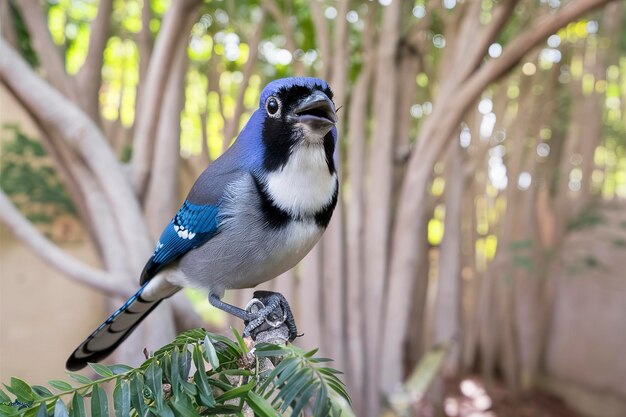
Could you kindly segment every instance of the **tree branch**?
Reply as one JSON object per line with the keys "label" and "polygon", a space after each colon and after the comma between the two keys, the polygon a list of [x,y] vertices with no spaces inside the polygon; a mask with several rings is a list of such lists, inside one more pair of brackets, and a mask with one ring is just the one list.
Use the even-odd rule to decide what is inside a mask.
{"label": "tree branch", "polygon": [[42,8],[37,0],[24,0],[16,3],[20,8],[22,12],[22,16],[30,34],[33,46],[49,81],[53,85],[64,95],[76,103],[78,98],[75,88],[65,70],[65,65],[64,60],[57,47],[54,43],[48,29],[47,19],[43,12]]}
{"label": "tree branch", "polygon": [[314,0],[309,3],[311,8],[311,14],[315,30],[316,44],[319,50],[322,63],[319,75],[321,79],[327,79],[331,73],[331,67],[332,63],[331,56],[331,50],[328,26],[322,7],[322,2],[319,0]]}
{"label": "tree branch", "polygon": [[304,74],[303,62],[295,58],[295,52],[297,48],[294,31],[288,17],[286,17],[275,0],[261,0],[261,5],[274,19],[281,28],[285,37],[287,49],[292,53],[293,57],[292,65],[295,76],[300,76]]}
{"label": "tree branch", "polygon": [[163,99],[164,89],[171,64],[179,39],[188,35],[184,30],[188,16],[198,10],[202,0],[179,0],[172,3],[163,19],[161,30],[158,35],[148,68],[145,81],[142,85],[138,105],[141,112],[136,115],[135,129],[131,164],[132,170],[132,181],[138,195],[142,200],[148,183],[152,161],[154,144],[158,117]]}
{"label": "tree branch", "polygon": [[464,98],[473,96],[480,93],[489,83],[496,81],[508,71],[517,65],[524,56],[548,37],[562,27],[592,10],[615,0],[579,0],[570,2],[555,14],[546,16],[524,32],[516,36],[510,43],[506,45],[502,54],[499,58],[490,60],[477,70],[460,89],[458,96]]}
{"label": "tree branch", "polygon": [[91,118],[98,124],[100,124],[99,104],[99,99],[98,95],[101,84],[101,75],[103,60],[103,53],[107,42],[109,30],[109,21],[112,11],[112,0],[100,0],[97,15],[91,23],[88,51],[85,62],[76,75],[76,81],[81,92],[80,98],[82,107]]}
{"label": "tree branch", "polygon": [[[188,66],[187,45],[187,40],[181,37],[177,45],[172,67],[164,89],[165,91],[156,134],[154,157],[152,163],[152,172],[146,192],[145,203],[145,210],[148,226],[152,236],[156,240],[162,231],[163,225],[167,223],[174,213],[179,203],[179,176],[180,154],[181,113],[185,105],[185,80]],[[194,23],[189,22],[189,27]]]}
{"label": "tree branch", "polygon": [[250,78],[254,71],[258,58],[258,49],[263,33],[265,22],[265,13],[263,12],[255,30],[249,42],[249,56],[247,61],[244,66],[243,73],[243,80],[239,87],[238,93],[235,106],[235,110],[233,116],[228,123],[226,123],[224,130],[224,140],[230,142],[235,136],[239,127],[240,119],[244,111],[244,99],[246,90],[249,84]]}
{"label": "tree branch", "polygon": [[152,248],[146,226],[137,200],[123,172],[122,167],[106,141],[99,128],[80,109],[65,98],[32,71],[26,62],[4,40],[0,38],[0,48],[3,52],[3,58],[0,62],[0,78],[14,96],[28,108],[46,128],[65,141],[78,152],[97,179],[109,202],[113,211],[128,254],[127,258],[133,270],[138,272],[142,267],[146,256]]}
{"label": "tree branch", "polygon": [[398,206],[392,248],[391,276],[394,276],[388,291],[388,299],[393,300],[393,305],[389,304],[385,315],[387,319],[383,338],[386,342],[387,348],[382,366],[386,371],[380,387],[391,387],[402,378],[402,366],[401,361],[403,345],[402,335],[409,319],[409,308],[411,304],[410,289],[420,261],[418,253],[419,238],[425,230],[413,220],[423,212],[423,198],[426,194],[427,186],[434,165],[440,152],[449,142],[468,108],[486,87],[512,68],[531,50],[550,35],[560,28],[584,14],[613,0],[578,0],[568,4],[551,16],[547,16],[525,31],[518,35],[504,48],[504,52],[499,58],[490,60],[481,67],[462,84],[454,95],[444,95],[441,90],[434,106],[434,111],[425,122],[419,134],[416,149],[409,161],[409,167],[402,186],[401,196]]}
{"label": "tree branch", "polygon": [[68,254],[41,234],[41,232],[16,209],[4,192],[0,188],[0,216],[5,224],[15,235],[19,239],[46,262],[75,281],[96,289],[110,296],[127,297],[131,295],[133,291],[127,280],[87,265]]}
{"label": "tree branch", "polygon": [[11,46],[17,49],[18,45],[18,41],[14,26],[12,21],[11,12],[11,6],[9,1],[0,1],[0,26],[2,29],[2,34]]}

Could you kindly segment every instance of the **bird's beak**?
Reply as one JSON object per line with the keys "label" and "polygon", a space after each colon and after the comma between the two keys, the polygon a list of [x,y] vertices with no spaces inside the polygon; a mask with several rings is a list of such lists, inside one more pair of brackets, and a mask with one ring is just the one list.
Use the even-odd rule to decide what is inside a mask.
{"label": "bird's beak", "polygon": [[336,123],[337,119],[333,102],[321,91],[314,91],[313,93],[302,100],[300,102],[294,111],[296,117],[299,122],[306,124],[315,130],[324,130],[328,131]]}

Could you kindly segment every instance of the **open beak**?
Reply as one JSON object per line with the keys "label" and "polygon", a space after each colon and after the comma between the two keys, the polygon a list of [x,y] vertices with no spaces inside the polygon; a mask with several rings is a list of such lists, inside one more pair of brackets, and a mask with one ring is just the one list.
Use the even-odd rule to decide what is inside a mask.
{"label": "open beak", "polygon": [[333,102],[321,91],[314,91],[313,93],[302,100],[294,111],[298,121],[304,123],[317,130],[327,129],[328,130],[336,123],[337,119]]}

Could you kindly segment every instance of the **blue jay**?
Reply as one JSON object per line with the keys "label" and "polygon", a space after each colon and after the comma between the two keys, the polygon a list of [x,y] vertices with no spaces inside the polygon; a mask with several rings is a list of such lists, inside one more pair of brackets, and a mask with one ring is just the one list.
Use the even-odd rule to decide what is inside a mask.
{"label": "blue jay", "polygon": [[296,337],[297,332],[286,300],[278,293],[258,292],[266,308],[252,313],[221,301],[226,289],[250,288],[273,278],[295,266],[311,249],[320,238],[329,222],[337,201],[339,189],[334,151],[337,145],[336,114],[332,93],[326,82],[320,79],[299,77],[274,80],[262,90],[259,106],[230,148],[199,176],[179,211],[165,228],[141,275],[139,291],[97,329],[75,350],[66,363],[67,370],[77,370],[110,354],[162,300],[171,296],[183,287],[199,288],[208,291],[209,302],[214,306],[245,321],[245,336],[259,326],[279,307],[287,317],[290,341]]}

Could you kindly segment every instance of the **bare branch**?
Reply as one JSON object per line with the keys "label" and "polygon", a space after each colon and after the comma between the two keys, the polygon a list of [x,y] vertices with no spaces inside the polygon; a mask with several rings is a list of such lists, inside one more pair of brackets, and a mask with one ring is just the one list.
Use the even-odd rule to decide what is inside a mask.
{"label": "bare branch", "polygon": [[311,14],[315,29],[316,45],[320,52],[322,67],[320,68],[319,77],[326,80],[330,75],[332,62],[331,57],[331,48],[327,20],[322,9],[322,2],[319,0],[314,0],[309,3],[311,8]]}
{"label": "bare branch", "polygon": [[17,49],[18,43],[17,36],[13,24],[11,14],[11,6],[9,1],[0,1],[0,23],[2,30],[2,34],[11,46]]}
{"label": "bare branch", "polygon": [[420,261],[418,254],[419,237],[423,232],[422,227],[413,220],[423,212],[423,199],[427,192],[427,184],[438,155],[451,139],[467,109],[488,84],[496,80],[512,68],[531,50],[550,35],[571,21],[612,0],[578,0],[568,4],[554,14],[541,19],[534,25],[515,37],[504,49],[503,54],[498,58],[489,61],[481,67],[460,86],[454,95],[445,95],[440,91],[439,96],[435,103],[433,112],[425,122],[420,132],[417,142],[417,148],[410,158],[408,171],[403,183],[394,232],[391,271],[392,280],[388,292],[388,299],[394,300],[393,305],[388,305],[387,318],[383,339],[387,347],[382,366],[386,371],[381,381],[380,387],[391,387],[402,378],[402,365],[401,360],[403,345],[402,335],[409,319],[410,291],[416,270]]}
{"label": "bare branch", "polygon": [[150,59],[153,46],[153,41],[150,27],[150,23],[152,16],[152,12],[149,0],[145,0],[142,8],[141,17],[142,26],[137,38],[138,48],[139,48],[140,66],[140,78],[144,78],[147,70]]}
{"label": "bare branch", "polygon": [[557,30],[590,11],[615,0],[580,0],[570,2],[556,13],[542,18],[530,28],[517,36],[506,46],[500,57],[489,61],[484,65],[472,76],[468,80],[459,91],[458,96],[466,99],[480,93],[488,84],[497,80],[520,62],[525,55]]}
{"label": "bare branch", "polygon": [[63,139],[76,150],[96,177],[112,208],[128,254],[127,258],[132,266],[133,270],[140,270],[147,255],[152,247],[137,199],[126,178],[121,165],[112,151],[98,127],[75,105],[63,97],[59,93],[33,72],[26,62],[4,40],[0,38],[0,48],[3,52],[3,58],[0,62],[0,78],[14,96],[28,108],[46,128]]}
{"label": "bare branch", "polygon": [[22,12],[22,16],[30,34],[33,46],[36,52],[49,81],[53,85],[64,95],[76,103],[78,98],[75,88],[65,70],[64,60],[60,52],[54,43],[48,29],[47,19],[43,12],[42,8],[37,0],[24,0],[16,3],[20,8]]}
{"label": "bare branch", "polygon": [[[395,139],[397,79],[397,72],[395,66],[399,44],[402,2],[394,2],[384,8],[378,43],[374,85],[373,111],[376,116],[371,139],[371,150],[368,162],[370,190],[366,198],[365,222],[368,226],[365,231],[365,303],[373,320],[365,328],[366,363],[374,364],[379,362],[381,341],[380,332],[383,321],[384,297],[388,269],[393,175],[393,152]],[[378,392],[378,381],[381,368],[372,365],[366,392],[367,408],[374,414],[379,409]]]}
{"label": "bare branch", "polygon": [[265,23],[265,13],[262,13],[261,17],[253,34],[249,41],[249,56],[247,61],[244,66],[243,73],[243,79],[240,84],[235,106],[235,110],[233,116],[227,124],[225,119],[226,125],[224,129],[224,140],[230,142],[237,133],[239,126],[240,119],[244,111],[244,99],[246,90],[249,84],[249,80],[253,73],[258,59],[258,49],[262,36]]}
{"label": "bare branch", "polygon": [[136,116],[132,158],[131,162],[133,184],[138,195],[143,198],[148,182],[153,154],[153,146],[157,125],[156,121],[163,101],[164,87],[179,38],[189,36],[184,30],[189,15],[196,12],[201,4],[201,0],[179,0],[172,3],[163,19],[161,30],[157,38],[146,76],[146,80],[142,87],[142,91],[138,105],[141,110]]}
{"label": "bare branch", "polygon": [[80,92],[81,106],[96,123],[100,125],[99,103],[99,99],[98,95],[101,84],[101,75],[103,60],[103,52],[106,46],[109,30],[109,21],[112,11],[112,0],[100,0],[97,14],[91,25],[88,50],[85,62],[76,75],[76,79]]}
{"label": "bare branch", "polygon": [[149,229],[153,238],[157,239],[162,230],[163,225],[169,221],[179,203],[178,190],[179,186],[180,136],[181,129],[180,116],[185,104],[185,78],[188,65],[187,48],[187,39],[181,37],[176,47],[176,52],[165,89],[164,98],[159,118],[152,168],[153,173],[150,178],[145,200],[145,210]]}
{"label": "bare branch", "polygon": [[0,189],[0,216],[6,225],[23,243],[29,247],[46,262],[75,281],[96,289],[110,296],[127,297],[133,292],[129,282],[122,277],[116,276],[85,264],[68,254],[42,235],[40,231],[16,209],[4,192]]}
{"label": "bare branch", "polygon": [[[471,61],[465,67],[467,71],[465,74],[461,74],[460,79],[464,80],[468,76],[479,66],[484,57],[489,45],[493,43],[511,17],[516,5],[519,3],[519,0],[508,0],[498,4],[492,14],[492,19],[488,26],[484,27],[477,38],[472,40],[472,46],[469,50],[465,49],[466,54],[459,54],[465,60]],[[478,21],[478,16],[474,19]]]}
{"label": "bare branch", "polygon": [[[289,21],[289,19],[282,11],[276,0],[261,0],[261,5],[274,19],[280,26],[285,37],[287,48],[293,55],[297,49],[297,45],[293,28]],[[299,76],[304,74],[304,70],[303,63],[294,56],[294,60],[292,62],[293,70],[295,75]]]}

